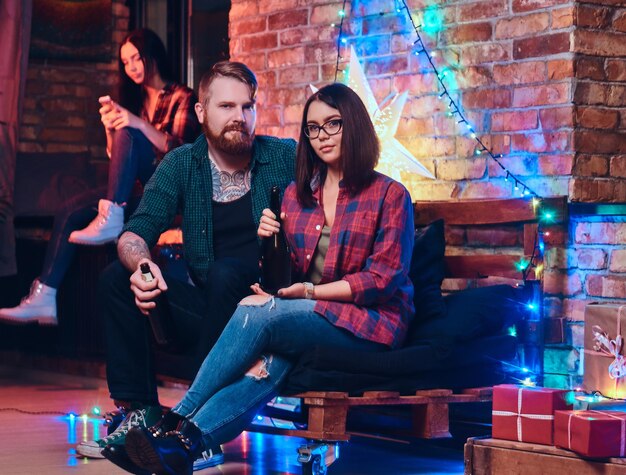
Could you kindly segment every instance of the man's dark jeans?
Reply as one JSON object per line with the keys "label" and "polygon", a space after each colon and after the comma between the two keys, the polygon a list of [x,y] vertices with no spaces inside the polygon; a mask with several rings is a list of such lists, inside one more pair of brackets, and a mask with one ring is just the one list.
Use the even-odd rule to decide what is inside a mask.
{"label": "man's dark jeans", "polygon": [[[136,308],[129,281],[130,273],[116,260],[104,270],[99,279],[98,292],[98,307],[104,320],[107,358],[107,378],[110,394],[114,400],[135,401],[147,404],[158,404],[158,399],[153,360],[151,329],[147,317]],[[245,296],[251,293],[249,286],[257,281],[258,265],[246,265],[240,261],[228,258],[217,261],[212,265],[207,285],[203,288],[176,279],[163,273],[168,286],[167,299],[169,310],[175,329],[177,343],[187,349],[186,353],[194,366],[194,374],[217,339],[236,308],[237,303]]]}

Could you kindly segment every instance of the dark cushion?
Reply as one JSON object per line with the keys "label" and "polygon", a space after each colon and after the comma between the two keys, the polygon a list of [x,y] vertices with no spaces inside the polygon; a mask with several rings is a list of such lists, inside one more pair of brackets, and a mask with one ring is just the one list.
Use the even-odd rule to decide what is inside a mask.
{"label": "dark cushion", "polygon": [[414,245],[409,274],[414,286],[414,297],[415,313],[414,322],[423,322],[442,317],[446,315],[446,308],[441,292],[441,285],[444,278],[445,268],[444,258],[445,248],[444,221],[440,219],[422,228],[416,230]]}
{"label": "dark cushion", "polygon": [[405,346],[441,341],[446,341],[451,343],[468,341],[502,332],[506,328],[521,320],[527,312],[526,307],[529,300],[530,290],[522,287],[514,287],[507,285],[496,285],[465,290],[448,295],[444,298],[447,311],[444,317],[423,322],[416,322],[410,327]]}

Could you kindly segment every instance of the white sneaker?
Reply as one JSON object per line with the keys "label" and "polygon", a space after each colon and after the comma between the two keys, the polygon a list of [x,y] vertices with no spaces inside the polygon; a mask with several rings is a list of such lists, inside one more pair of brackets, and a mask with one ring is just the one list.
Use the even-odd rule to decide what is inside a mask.
{"label": "white sneaker", "polygon": [[42,325],[57,325],[56,289],[43,284],[39,280],[35,280],[31,286],[29,294],[23,298],[20,304],[17,307],[0,309],[0,322],[17,323],[17,324],[24,323],[36,322]]}
{"label": "white sneaker", "polygon": [[86,228],[72,232],[67,240],[72,243],[87,245],[99,245],[115,241],[122,230],[124,222],[124,211],[123,206],[104,199],[100,199],[98,207],[98,215]]}

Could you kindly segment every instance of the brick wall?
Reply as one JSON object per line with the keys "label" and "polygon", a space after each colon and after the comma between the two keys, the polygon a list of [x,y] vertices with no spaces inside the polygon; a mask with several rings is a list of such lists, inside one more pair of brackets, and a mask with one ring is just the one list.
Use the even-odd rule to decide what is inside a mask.
{"label": "brick wall", "polygon": [[99,62],[48,60],[31,59],[29,64],[25,94],[25,100],[18,148],[18,152],[90,152],[92,157],[99,159],[106,159],[105,148],[105,135],[100,121],[98,97],[107,94],[116,95],[117,68],[117,47],[127,32],[129,11],[122,0],[112,0],[113,27],[111,55],[110,61],[105,63]]}
{"label": "brick wall", "polygon": [[[430,51],[436,53],[435,63],[450,73],[445,81],[479,135],[495,154],[503,154],[503,164],[541,196],[568,195],[572,202],[626,202],[626,3],[609,0],[597,0],[592,4],[566,0],[427,1],[410,0],[408,4]],[[448,114],[446,103],[439,99],[438,84],[423,55],[414,55],[415,34],[404,12],[396,13],[394,0],[347,1],[342,70],[347,60],[349,44],[355,47],[376,98],[380,101],[393,92],[409,91],[409,98],[396,136],[438,179],[433,181],[414,176],[401,176],[415,199],[464,199],[512,196],[513,190],[502,169],[485,155],[475,155],[476,144]],[[336,47],[341,1],[313,0],[275,0],[269,1],[233,0],[230,16],[231,58],[247,62],[259,75],[261,90],[259,101],[259,132],[296,137],[303,103],[309,94],[308,84],[319,86],[332,81],[335,75]],[[546,353],[547,384],[576,386],[581,376],[580,354],[584,305],[592,300],[623,301],[626,297],[626,225],[623,217],[604,218],[576,216],[563,228],[554,227],[546,238],[545,305],[547,318],[566,317],[566,345],[551,346]],[[486,236],[484,246],[490,246],[493,236]]]}

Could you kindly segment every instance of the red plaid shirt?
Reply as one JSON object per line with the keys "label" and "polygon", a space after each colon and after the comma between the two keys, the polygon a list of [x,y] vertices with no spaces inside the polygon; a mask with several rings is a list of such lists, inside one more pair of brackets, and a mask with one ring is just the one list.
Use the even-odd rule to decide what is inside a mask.
{"label": "red plaid shirt", "polygon": [[[341,188],[338,195],[334,225],[331,230],[329,246],[325,260],[321,284],[341,280],[349,282],[355,302],[317,301],[315,311],[329,320],[332,324],[345,329],[359,337],[396,348],[403,343],[409,323],[413,315],[413,287],[408,275],[413,246],[414,230],[412,205],[409,193],[402,185],[388,177],[377,173],[371,185],[353,197]],[[281,209],[288,215],[284,223],[286,235],[291,243],[295,270],[301,279],[306,275],[319,240],[325,220],[323,210],[319,203],[319,188],[313,193],[318,203],[315,207],[303,209],[297,202],[295,184],[292,183],[285,191]]]}
{"label": "red plaid shirt", "polygon": [[167,152],[185,143],[193,143],[200,133],[200,126],[194,108],[197,98],[193,90],[185,86],[174,83],[170,83],[160,92],[151,122],[146,110],[142,108],[140,117],[150,123],[158,130],[167,135],[166,152],[161,152],[155,148],[155,153],[159,162]]}

